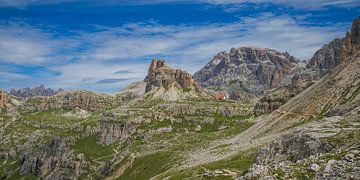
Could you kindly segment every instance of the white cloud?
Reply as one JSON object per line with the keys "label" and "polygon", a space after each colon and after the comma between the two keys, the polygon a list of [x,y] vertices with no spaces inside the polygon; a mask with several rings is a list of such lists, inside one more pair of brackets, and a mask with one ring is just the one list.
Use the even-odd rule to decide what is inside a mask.
{"label": "white cloud", "polygon": [[122,1],[114,0],[109,0],[105,1],[97,0],[87,0],[89,1],[83,0],[0,0],[0,6],[7,7],[16,7],[21,9],[25,8],[30,5],[38,5],[57,4],[73,2],[81,2],[91,4],[95,4],[98,6],[110,5],[119,4],[126,4],[137,5],[150,4],[173,3],[207,3],[217,5],[231,4],[254,3],[271,3],[273,4],[289,6],[297,8],[306,9],[319,9],[331,7],[338,7],[349,8],[360,7],[360,2],[357,0],[311,0],[307,1],[297,0],[275,0],[277,1],[271,0],[120,0]]}
{"label": "white cloud", "polygon": [[[309,58],[318,49],[324,44],[335,38],[343,35],[346,27],[342,25],[320,26],[314,26],[302,25],[303,20],[297,22],[297,18],[285,16],[275,16],[271,14],[265,14],[259,17],[243,18],[233,23],[197,25],[162,25],[154,23],[147,23],[127,24],[119,27],[109,28],[103,27],[96,32],[77,32],[77,36],[53,36],[38,29],[27,26],[17,26],[17,30],[10,30],[6,27],[0,30],[0,61],[21,64],[40,64],[52,71],[58,72],[61,74],[49,80],[47,86],[74,89],[82,88],[105,91],[113,91],[122,87],[134,80],[141,80],[146,76],[149,61],[153,58],[163,58],[169,61],[170,66],[181,68],[193,73],[204,65],[217,53],[224,50],[228,50],[232,47],[253,46],[270,48],[281,51],[287,51],[291,54],[301,59]],[[66,52],[60,54],[65,46]],[[126,73],[117,74],[118,70]],[[97,82],[108,82],[101,85]],[[82,49],[80,52],[75,49]]]}
{"label": "white cloud", "polygon": [[360,7],[360,2],[357,0],[312,0],[308,1],[296,0],[278,0],[274,1],[270,0],[201,0],[201,1],[219,5],[220,4],[239,4],[248,2],[253,3],[270,3],[280,5],[291,6],[296,8],[307,9],[320,9],[330,7],[342,7],[346,8],[351,7]]}
{"label": "white cloud", "polygon": [[[59,86],[66,89],[89,89],[103,91],[117,91],[134,81],[143,80],[147,72],[148,65],[147,63],[137,64],[108,64],[100,62],[81,62],[60,66],[52,67],[51,70],[56,71],[61,73],[61,75],[54,78],[52,83],[49,83],[50,86],[55,87]],[[120,81],[109,83],[98,83],[108,79],[123,79]],[[124,73],[115,73],[119,71],[124,71]]]}
{"label": "white cloud", "polygon": [[67,49],[69,49],[75,46],[75,41],[71,39],[63,39],[59,38],[55,40],[50,33],[45,32],[41,29],[30,26],[23,23],[18,23],[0,22],[0,62],[8,62],[16,64],[25,64],[34,65],[46,63],[51,63],[59,58],[63,61],[67,59],[65,56],[58,57],[61,50],[63,52]]}
{"label": "white cloud", "polygon": [[[168,58],[175,58],[176,61],[188,61],[199,60],[206,61],[218,52],[224,50],[228,50],[232,47],[250,46],[267,47],[282,51],[287,51],[299,58],[304,59],[311,57],[314,52],[324,44],[337,37],[341,37],[345,31],[345,27],[335,25],[331,27],[322,27],[301,25],[293,18],[286,16],[274,16],[271,14],[267,14],[254,18],[244,18],[238,22],[226,24],[191,25],[169,26],[165,26],[156,24],[140,25],[127,25],[116,28],[111,28],[102,32],[91,34],[87,34],[82,37],[97,45],[83,55],[88,59],[92,59],[104,61],[108,60],[137,59],[146,57],[157,56]],[[130,32],[123,32],[125,28]],[[187,59],[180,59],[185,56]]]}

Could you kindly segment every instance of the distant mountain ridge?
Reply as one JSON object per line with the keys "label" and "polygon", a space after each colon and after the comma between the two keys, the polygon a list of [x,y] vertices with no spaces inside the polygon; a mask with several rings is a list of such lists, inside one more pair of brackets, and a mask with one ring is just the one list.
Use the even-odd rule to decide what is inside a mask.
{"label": "distant mountain ridge", "polygon": [[28,87],[19,89],[13,89],[8,93],[10,94],[17,97],[27,98],[31,97],[40,96],[52,96],[58,93],[63,91],[64,90],[60,88],[57,90],[52,89],[50,88],[46,88],[42,83],[40,86],[36,86],[32,88]]}

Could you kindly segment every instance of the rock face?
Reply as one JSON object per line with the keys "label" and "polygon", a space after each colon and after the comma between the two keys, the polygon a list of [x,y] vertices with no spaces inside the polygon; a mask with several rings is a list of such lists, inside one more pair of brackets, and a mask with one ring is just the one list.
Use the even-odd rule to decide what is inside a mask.
{"label": "rock face", "polygon": [[289,134],[284,136],[279,140],[274,142],[270,145],[260,150],[256,158],[256,163],[262,165],[284,161],[289,160],[293,162],[309,157],[318,153],[323,153],[330,152],[334,148],[331,144],[326,142],[322,142],[316,138],[313,137],[307,134],[299,134],[293,133],[295,134]]}
{"label": "rock face", "polygon": [[163,88],[168,89],[171,87],[175,87],[173,86],[183,89],[190,89],[196,87],[196,83],[193,80],[191,74],[188,73],[184,71],[177,69],[172,69],[168,67],[164,60],[152,60],[151,64],[149,68],[148,74],[145,79],[145,82],[147,82],[145,90],[146,93],[150,91],[156,87],[165,87]]}
{"label": "rock face", "polygon": [[24,98],[39,96],[52,96],[64,90],[60,89],[56,90],[54,90],[50,88],[45,88],[44,85],[40,85],[40,86],[32,88],[26,87],[28,88],[17,89],[19,90],[12,89],[10,92],[11,95]]}
{"label": "rock face", "polygon": [[317,70],[320,71],[320,75],[323,76],[329,72],[327,71],[335,67],[339,64],[341,63],[341,53],[344,41],[343,37],[342,39],[337,38],[329,43],[329,44],[324,45],[321,49],[316,52],[307,65],[307,68],[312,68]]}
{"label": "rock face", "polygon": [[73,110],[77,108],[92,111],[96,111],[102,109],[106,107],[111,107],[112,105],[117,103],[117,99],[111,96],[103,94],[100,94],[88,91],[64,91],[54,96],[48,97],[33,97],[26,99],[22,108],[24,111],[28,112],[41,111],[53,109],[60,109]]}
{"label": "rock face", "polygon": [[184,99],[192,97],[198,96],[200,90],[196,82],[192,78],[191,74],[181,70],[177,69],[173,69],[168,66],[164,60],[153,60],[149,68],[148,74],[145,79],[146,86],[145,91],[145,95],[170,101],[175,101],[180,99]]}
{"label": "rock face", "polygon": [[126,120],[116,119],[113,118],[115,117],[108,117],[102,120],[101,127],[100,142],[107,145],[112,144],[116,142],[120,143],[124,143],[126,141],[131,138],[132,134],[133,134],[137,131],[136,130],[135,126],[130,123],[126,123]]}
{"label": "rock face", "polygon": [[[22,175],[30,173],[34,173],[38,178],[46,174],[46,179],[74,179],[78,178],[81,172],[83,172],[86,167],[86,163],[83,158],[77,158],[73,152],[66,146],[66,142],[62,139],[56,138],[45,146],[40,148],[38,151],[30,152],[32,151],[26,151],[26,148],[24,153],[20,153],[21,155],[20,164],[20,168],[19,172],[21,176]],[[24,145],[24,148],[28,147]]]}
{"label": "rock face", "polygon": [[8,97],[4,91],[0,90],[0,108],[4,107],[8,104],[10,99]]}
{"label": "rock face", "polygon": [[270,91],[261,98],[256,104],[254,108],[254,113],[258,115],[263,114],[269,113],[277,109],[284,104],[289,100],[302,92],[309,87],[318,80],[319,76],[319,72],[317,71],[310,70],[306,69],[301,69],[301,71],[300,71],[294,75],[291,79],[291,83],[286,85],[282,86]]}
{"label": "rock face", "polygon": [[225,52],[218,53],[206,66],[194,74],[194,79],[199,82],[203,87],[216,86],[228,86],[237,83],[240,91],[244,91],[254,95],[263,95],[266,91],[280,86],[288,75],[290,75],[299,61],[287,53],[288,52],[282,53],[274,50],[263,48],[243,47],[241,48],[232,48],[229,53]]}
{"label": "rock face", "polygon": [[83,92],[85,93],[66,94],[63,98],[62,102],[62,108],[71,110],[77,108],[93,111],[95,111],[105,107],[111,105],[111,100],[105,96],[102,96],[96,95],[92,93],[87,93]]}
{"label": "rock face", "polygon": [[354,54],[357,53],[360,48],[360,17],[358,17],[358,18],[354,20],[352,24],[352,28],[350,33],[348,32],[346,33],[344,45],[342,55],[343,58],[345,58]]}

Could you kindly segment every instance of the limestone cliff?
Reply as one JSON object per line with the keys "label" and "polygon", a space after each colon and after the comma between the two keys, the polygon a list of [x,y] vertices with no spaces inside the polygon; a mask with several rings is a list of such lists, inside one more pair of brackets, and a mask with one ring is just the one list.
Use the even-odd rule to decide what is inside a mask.
{"label": "limestone cliff", "polygon": [[149,68],[148,74],[145,79],[145,82],[147,82],[145,91],[146,93],[157,87],[163,87],[166,89],[168,89],[172,87],[176,87],[182,89],[191,89],[196,88],[196,84],[189,73],[186,72],[178,69],[173,69],[169,67],[168,66],[164,60],[153,60]]}
{"label": "limestone cliff", "polygon": [[148,95],[152,93],[152,96],[168,100],[176,100],[188,97],[195,96],[199,89],[196,82],[192,78],[191,74],[184,71],[178,69],[174,69],[169,67],[164,60],[156,60],[156,59],[151,62],[148,72],[148,74],[145,79],[146,85],[145,91]]}
{"label": "limestone cliff", "polygon": [[116,97],[104,94],[95,93],[90,91],[64,91],[54,96],[46,97],[32,97],[25,100],[24,105],[20,108],[27,112],[32,112],[48,110],[53,109],[59,109],[72,110],[78,108],[86,110],[95,111],[103,109],[112,106],[122,101]]}
{"label": "limestone cliff", "polygon": [[228,52],[222,52],[217,54],[207,65],[197,72],[193,76],[203,87],[220,86],[225,87],[225,89],[233,84],[237,84],[237,91],[243,91],[255,95],[261,95],[271,89],[278,87],[283,84],[286,77],[291,74],[293,69],[296,67],[298,60],[286,52],[282,53],[274,50],[263,48],[244,47],[240,48],[233,48]]}
{"label": "limestone cliff", "polygon": [[330,42],[330,43],[326,44],[319,49],[310,60],[307,65],[307,68],[311,68],[319,71],[321,76],[323,76],[328,73],[329,70],[335,67],[339,64],[341,63],[341,53],[344,42],[344,38],[337,38]]}

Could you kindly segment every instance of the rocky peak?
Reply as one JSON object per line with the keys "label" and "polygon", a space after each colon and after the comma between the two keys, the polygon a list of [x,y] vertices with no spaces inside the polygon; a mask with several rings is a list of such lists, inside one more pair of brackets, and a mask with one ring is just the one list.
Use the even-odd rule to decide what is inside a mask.
{"label": "rocky peak", "polygon": [[359,46],[360,44],[360,15],[358,18],[353,21],[352,26],[350,40],[351,38],[351,43],[356,46]]}
{"label": "rocky peak", "polygon": [[160,60],[154,59],[151,63],[149,69],[148,74],[145,79],[146,84],[145,93],[149,92],[155,88],[160,87],[167,89],[174,87],[181,89],[190,89],[194,88],[197,89],[195,81],[192,78],[191,74],[188,73],[184,71],[177,69],[173,69],[168,66],[164,60]]}
{"label": "rocky peak", "polygon": [[270,89],[278,87],[282,82],[292,71],[296,67],[298,60],[286,52],[282,53],[271,49],[250,47],[243,47],[239,48],[233,48],[228,52],[223,52],[219,53],[203,68],[199,71],[195,73],[193,77],[204,87],[215,86],[226,86],[233,83],[237,83],[241,86],[240,90],[255,95],[260,95]]}
{"label": "rocky peak", "polygon": [[358,18],[353,21],[351,31],[346,33],[344,45],[343,49],[343,53],[342,55],[344,58],[349,56],[359,51],[360,47],[360,15]]}
{"label": "rocky peak", "polygon": [[324,76],[331,69],[335,67],[339,64],[341,63],[341,53],[344,41],[344,38],[337,38],[330,42],[330,43],[326,44],[319,49],[310,60],[306,66],[307,68],[311,68],[319,71],[321,76]]}

